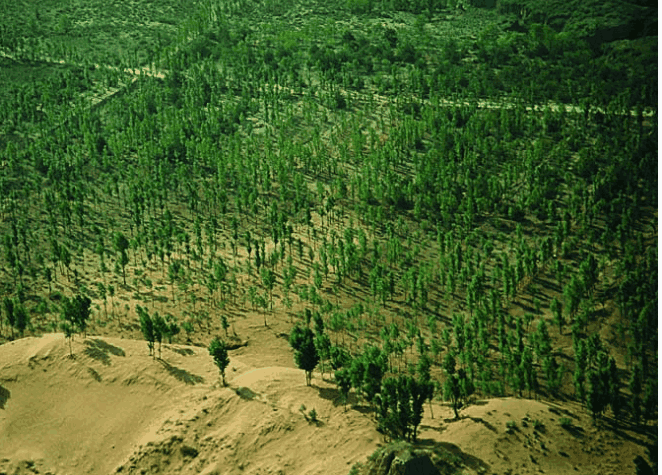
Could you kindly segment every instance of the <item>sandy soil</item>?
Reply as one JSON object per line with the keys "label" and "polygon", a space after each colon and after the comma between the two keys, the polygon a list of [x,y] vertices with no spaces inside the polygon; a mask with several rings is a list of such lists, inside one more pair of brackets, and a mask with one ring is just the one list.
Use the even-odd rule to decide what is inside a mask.
{"label": "sandy soil", "polygon": [[[164,345],[161,360],[149,357],[146,342],[108,337],[75,338],[72,359],[63,334],[48,334],[39,338],[26,338],[0,346],[0,473],[22,474],[33,473],[72,474],[96,473],[259,474],[344,474],[384,442],[367,410],[339,405],[335,385],[316,374],[311,387],[306,387],[303,372],[290,366],[278,366],[278,352],[284,358],[289,349],[279,346],[283,339],[264,331],[262,337],[274,339],[274,351],[260,351],[260,345],[249,345],[231,353],[231,364],[227,371],[228,387],[221,387],[218,372],[205,348],[181,345]],[[479,401],[463,410],[456,421],[449,407],[436,403],[426,408],[418,439],[423,447],[438,444],[458,455],[466,473],[557,474],[634,473],[633,457],[645,454],[642,435],[628,427],[612,428],[608,421],[596,428],[585,411],[574,403],[560,404],[512,398]],[[307,421],[299,408],[317,411],[319,422]],[[572,420],[572,429],[563,429],[558,422],[562,416]],[[260,352],[266,356],[258,366]]]}
{"label": "sandy soil", "polygon": [[[311,387],[306,387],[303,371],[288,367],[255,367],[245,363],[240,355],[231,354],[227,389],[220,385],[218,372],[205,348],[179,345],[164,345],[162,360],[150,358],[145,342],[104,337],[79,338],[73,343],[74,359],[68,356],[69,351],[62,334],[50,334],[40,338],[26,338],[0,346],[0,420],[0,472],[19,473],[110,473],[121,467],[122,473],[152,473],[157,470],[166,473],[278,473],[348,473],[350,465],[372,452],[381,438],[369,417],[334,404],[336,393],[334,385],[317,377]],[[299,409],[302,404],[320,414],[318,423],[307,422]],[[198,452],[195,457],[188,455],[187,446]]]}

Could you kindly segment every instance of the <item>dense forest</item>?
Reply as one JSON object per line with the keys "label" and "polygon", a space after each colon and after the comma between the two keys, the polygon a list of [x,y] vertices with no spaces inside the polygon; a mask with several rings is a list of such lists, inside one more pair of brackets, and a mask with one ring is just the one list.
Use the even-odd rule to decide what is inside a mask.
{"label": "dense forest", "polygon": [[216,336],[233,340],[233,322],[249,313],[261,312],[266,327],[275,319],[293,324],[289,339],[299,368],[330,373],[345,396],[353,389],[373,410],[381,429],[392,437],[414,439],[423,402],[440,397],[457,411],[476,398],[507,395],[580,400],[596,420],[605,417],[641,424],[657,419],[657,6],[635,2],[604,6],[593,2],[573,2],[572,15],[567,2],[506,1],[294,0],[145,2],[141,15],[96,2],[1,2],[8,13],[0,18],[1,292],[0,342],[60,330],[70,339],[86,333],[142,337],[146,323],[161,338],[206,346]]}

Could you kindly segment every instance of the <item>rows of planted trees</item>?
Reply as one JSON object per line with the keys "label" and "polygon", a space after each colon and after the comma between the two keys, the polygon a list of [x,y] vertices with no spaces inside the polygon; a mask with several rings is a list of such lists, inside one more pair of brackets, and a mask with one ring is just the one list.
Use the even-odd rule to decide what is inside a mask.
{"label": "rows of planted trees", "polygon": [[[14,307],[26,310],[19,320],[4,305],[0,337],[77,326],[67,315],[68,296],[87,296],[94,302],[92,327],[99,332],[146,333],[200,340],[248,312],[261,311],[265,322],[298,320],[293,345],[307,367],[329,359],[344,393],[352,387],[377,409],[390,434],[415,437],[415,425],[396,425],[398,400],[409,400],[412,414],[437,393],[457,408],[474,395],[576,396],[597,416],[608,408],[616,415],[653,419],[656,410],[657,282],[657,117],[643,112],[655,88],[630,77],[619,93],[604,95],[606,64],[587,45],[535,25],[527,33],[504,33],[492,26],[481,32],[476,43],[449,40],[435,33],[441,20],[417,18],[401,26],[383,26],[373,8],[356,29],[329,24],[315,13],[295,30],[288,15],[267,18],[246,3],[227,16],[212,2],[205,2],[201,15],[183,27],[177,41],[151,58],[147,71],[129,71],[130,59],[122,67],[87,66],[75,55],[62,55],[73,69],[25,86],[2,105],[4,146],[2,174],[2,289]],[[104,81],[114,95],[101,103],[84,93]],[[549,89],[533,82],[543,69],[555,86]],[[347,15],[346,5],[333,15]]]}

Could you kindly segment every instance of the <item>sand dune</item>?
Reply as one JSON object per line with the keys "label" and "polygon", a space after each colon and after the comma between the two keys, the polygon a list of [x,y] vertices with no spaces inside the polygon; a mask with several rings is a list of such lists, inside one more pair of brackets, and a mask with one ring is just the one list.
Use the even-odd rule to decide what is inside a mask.
{"label": "sand dune", "polygon": [[[350,465],[374,449],[379,438],[369,418],[355,411],[348,411],[319,395],[334,394],[334,385],[318,380],[319,387],[306,387],[303,372],[290,368],[249,368],[236,357],[232,358],[228,389],[220,387],[218,373],[205,349],[180,345],[165,345],[162,360],[150,358],[145,342],[112,338],[88,337],[74,341],[74,358],[70,358],[63,334],[50,334],[40,338],[27,338],[0,346],[0,384],[6,391],[0,415],[0,462],[0,468],[57,473],[111,473],[121,466],[123,473],[160,470],[166,473],[197,473],[209,469],[206,473],[238,473],[250,467],[249,473],[286,467],[296,473],[347,473]],[[299,409],[301,404],[320,413],[320,423],[307,423]],[[347,426],[353,427],[351,435],[343,431]],[[338,466],[336,459],[348,459]],[[302,452],[301,447],[313,448]],[[327,468],[336,465],[336,471]]]}
{"label": "sand dune", "polygon": [[[346,409],[338,403],[336,387],[316,374],[311,387],[307,387],[301,370],[279,366],[253,367],[242,360],[255,361],[253,354],[231,355],[227,387],[220,386],[218,373],[205,348],[165,344],[161,360],[150,357],[144,341],[100,337],[76,338],[71,359],[63,334],[51,334],[38,338],[26,338],[0,346],[0,473],[104,474],[108,473],[237,474],[347,474],[354,463],[365,461],[367,456],[384,443],[367,408]],[[627,426],[615,431],[607,423],[596,429],[585,410],[573,403],[561,405],[527,399],[505,398],[478,402],[463,409],[457,421],[447,405],[433,404],[433,419],[427,406],[418,436],[422,447],[440,447],[456,456],[455,468],[461,473],[561,474],[570,473],[634,473],[633,457],[645,454],[642,436]],[[317,412],[319,421],[308,421],[300,410],[302,405]],[[561,428],[560,417],[572,420],[572,429]]]}

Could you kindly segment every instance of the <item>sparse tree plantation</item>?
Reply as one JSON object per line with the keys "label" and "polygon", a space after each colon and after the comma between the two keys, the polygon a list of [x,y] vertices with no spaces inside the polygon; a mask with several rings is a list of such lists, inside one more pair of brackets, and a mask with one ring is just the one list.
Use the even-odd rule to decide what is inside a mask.
{"label": "sparse tree plantation", "polygon": [[[480,399],[503,396],[578,401],[599,425],[606,420],[638,425],[647,431],[657,418],[657,208],[658,204],[657,37],[647,22],[631,37],[577,15],[557,16],[555,2],[519,1],[483,2],[347,0],[229,1],[204,0],[187,6],[168,2],[145,2],[145,13],[157,25],[148,32],[131,12],[117,13],[138,24],[135,37],[98,46],[102,33],[85,42],[90,26],[75,19],[96,14],[74,2],[63,17],[54,6],[27,1],[28,13],[0,18],[0,214],[1,342],[48,332],[63,331],[70,342],[80,334],[118,335],[146,340],[150,357],[174,341],[207,347],[219,367],[224,385],[232,347],[227,344],[238,320],[258,314],[257,332],[284,331],[293,350],[292,364],[305,371],[302,384],[315,386],[314,371],[337,382],[337,403],[366,410],[386,437],[416,441],[426,402],[443,401],[459,419],[464,407]],[[651,7],[632,1],[628,15],[645,19]],[[588,1],[588,10],[605,22],[599,6]]]}

